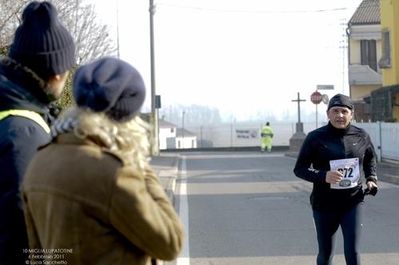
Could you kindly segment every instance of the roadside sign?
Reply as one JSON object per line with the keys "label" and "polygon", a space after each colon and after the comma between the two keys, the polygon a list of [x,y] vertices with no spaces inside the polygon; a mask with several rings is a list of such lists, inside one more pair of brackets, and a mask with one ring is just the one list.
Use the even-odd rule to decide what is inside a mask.
{"label": "roadside sign", "polygon": [[329,98],[327,94],[323,94],[322,96],[322,100],[324,104],[328,104],[329,102]]}
{"label": "roadside sign", "polygon": [[322,102],[323,98],[322,94],[320,92],[316,91],[312,93],[311,96],[311,102],[317,105],[318,104]]}
{"label": "roadside sign", "polygon": [[334,85],[317,85],[317,90],[332,90],[334,89]]}

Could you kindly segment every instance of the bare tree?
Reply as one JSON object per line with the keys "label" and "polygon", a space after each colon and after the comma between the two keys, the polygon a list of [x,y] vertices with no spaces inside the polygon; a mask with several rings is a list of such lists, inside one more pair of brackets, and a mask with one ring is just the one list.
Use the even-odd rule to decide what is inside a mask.
{"label": "bare tree", "polygon": [[107,55],[116,55],[116,45],[109,34],[110,30],[108,25],[103,25],[98,18],[93,4],[87,3],[81,0],[53,0],[55,6],[57,6],[60,18],[75,38],[77,51],[77,64],[79,65]]}
{"label": "bare tree", "polygon": [[[75,69],[81,65],[89,62],[93,60],[107,55],[111,56],[116,55],[117,48],[109,33],[109,26],[101,23],[96,14],[94,5],[82,0],[49,0],[56,6],[59,17],[62,22],[71,33],[75,39],[76,43],[76,48],[77,64],[72,70],[72,74],[67,82],[62,96],[58,104],[63,107],[67,107],[73,104],[72,95],[72,77]],[[8,48],[12,41],[14,33],[21,21],[21,14],[23,9],[30,0],[0,0],[0,55],[6,56],[8,53]]]}
{"label": "bare tree", "polygon": [[0,46],[2,50],[10,44],[12,40],[13,34],[15,30],[19,23],[19,16],[22,10],[28,1],[26,0],[22,1],[8,0],[0,0]]}
{"label": "bare tree", "polygon": [[[103,56],[116,54],[116,45],[109,34],[109,26],[101,23],[96,14],[94,5],[82,0],[53,0],[51,1],[57,8],[60,19],[74,37],[76,42],[77,64],[79,65],[86,63]],[[20,23],[21,12],[29,1],[25,0],[0,0],[0,46],[3,50],[10,45],[16,28]],[[1,53],[4,55],[7,53]]]}

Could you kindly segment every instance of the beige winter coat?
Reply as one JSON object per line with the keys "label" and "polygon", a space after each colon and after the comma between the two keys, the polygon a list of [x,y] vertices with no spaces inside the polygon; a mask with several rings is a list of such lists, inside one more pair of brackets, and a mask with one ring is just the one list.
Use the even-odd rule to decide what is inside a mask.
{"label": "beige winter coat", "polygon": [[49,261],[60,261],[68,263],[50,263],[54,264],[89,265],[107,265],[150,264],[150,257],[162,260],[172,260],[177,257],[183,246],[184,232],[182,224],[158,179],[151,170],[147,170],[145,178],[141,177],[134,168],[126,166],[119,157],[103,150],[93,142],[79,139],[70,133],[58,136],[56,142],[40,150],[31,163],[25,176],[22,192],[32,260],[44,257]]}

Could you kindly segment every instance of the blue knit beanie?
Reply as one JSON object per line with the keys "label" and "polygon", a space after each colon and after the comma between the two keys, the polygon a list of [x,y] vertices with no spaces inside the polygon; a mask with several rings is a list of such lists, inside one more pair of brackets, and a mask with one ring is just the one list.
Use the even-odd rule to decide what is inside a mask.
{"label": "blue knit beanie", "polygon": [[66,28],[61,23],[58,18],[56,9],[50,2],[41,2],[33,1],[28,4],[24,10],[22,16],[22,23],[16,30],[13,42],[10,47],[9,57],[21,64],[27,67],[43,78],[47,78],[55,75],[64,73],[72,67],[75,63],[75,44],[73,38]]}
{"label": "blue knit beanie", "polygon": [[132,119],[138,114],[144,102],[146,92],[144,82],[139,72],[133,66],[117,58],[105,57],[90,64],[87,64],[79,68],[74,75],[73,86],[73,92],[76,103],[79,107],[91,109],[96,112],[105,112],[108,116],[117,121],[122,122]]}

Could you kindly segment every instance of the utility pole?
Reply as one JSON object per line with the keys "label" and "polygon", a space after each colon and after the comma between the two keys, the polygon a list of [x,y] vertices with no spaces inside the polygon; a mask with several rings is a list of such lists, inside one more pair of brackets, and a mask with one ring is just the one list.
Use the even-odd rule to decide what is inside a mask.
{"label": "utility pole", "polygon": [[158,137],[159,139],[158,120],[158,115],[156,109],[156,95],[155,72],[155,63],[154,40],[154,28],[153,17],[155,13],[155,9],[154,2],[153,0],[149,0],[150,25],[150,49],[151,71],[151,112],[153,119],[154,137],[154,141],[155,145],[152,150],[153,155],[159,155],[159,142]]}
{"label": "utility pole", "polygon": [[184,137],[184,133],[185,127],[184,129],[185,115],[185,111],[183,111],[182,114],[182,149],[186,148],[184,146],[184,141],[185,141]]}
{"label": "utility pole", "polygon": [[117,28],[116,26],[117,32],[117,58],[120,58],[120,41],[119,24],[119,0],[117,0],[116,5],[116,16]]}

